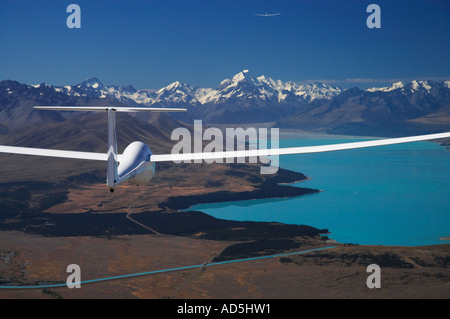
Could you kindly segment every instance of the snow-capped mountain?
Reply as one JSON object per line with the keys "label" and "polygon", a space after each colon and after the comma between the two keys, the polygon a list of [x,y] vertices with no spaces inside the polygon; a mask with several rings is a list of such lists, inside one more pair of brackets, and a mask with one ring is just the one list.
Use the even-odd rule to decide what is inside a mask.
{"label": "snow-capped mountain", "polygon": [[118,85],[120,86],[112,85],[108,86],[103,84],[98,78],[94,77],[75,85],[66,85],[61,87],[50,85],[43,83],[36,85],[31,85],[35,88],[39,88],[46,87],[70,96],[81,96],[99,98],[113,98],[128,104],[145,104],[153,102],[152,96],[152,92],[148,90],[139,90],[139,91],[130,85],[124,86]]}
{"label": "snow-capped mountain", "polygon": [[334,87],[323,83],[306,84],[302,85],[290,81],[286,82],[279,80],[276,81],[269,77],[263,75],[256,78],[252,76],[248,70],[244,70],[231,78],[223,80],[215,90],[212,90],[199,101],[203,104],[210,103],[222,103],[232,99],[258,100],[276,103],[300,103],[309,102],[313,100],[323,98],[328,99],[341,93],[343,89],[338,87]]}
{"label": "snow-capped mountain", "polygon": [[344,89],[326,84],[318,82],[312,83],[314,84],[309,84],[299,85],[293,82],[287,82],[285,86],[287,90],[292,91],[296,96],[300,96],[306,101],[310,102],[316,99],[331,99],[344,91]]}
{"label": "snow-capped mountain", "polygon": [[317,130],[337,134],[384,136],[397,136],[415,134],[425,134],[446,131],[450,130],[450,92],[449,81],[440,82],[432,81],[419,81],[415,80],[408,83],[398,82],[386,87],[374,88],[363,90],[356,88],[349,89],[329,100],[315,101],[299,109],[288,117],[276,124],[282,127],[288,127],[306,130]]}
{"label": "snow-capped mountain", "polygon": [[317,99],[329,99],[344,91],[340,88],[318,83],[302,85],[294,82],[285,82],[262,75],[258,77],[254,77],[248,70],[243,70],[231,78],[221,81],[217,88],[210,91],[198,99],[202,106],[201,111],[194,114],[211,123],[242,123],[250,120],[256,122],[269,122],[283,118],[305,105]]}
{"label": "snow-capped mountain", "polygon": [[162,103],[168,105],[172,104],[176,105],[183,104],[198,106],[202,103],[198,100],[206,93],[197,87],[177,81],[157,91],[153,94],[151,102],[146,105],[151,105],[157,103]]}
{"label": "snow-capped mountain", "polygon": [[201,99],[202,104],[211,103],[219,103],[225,100],[240,98],[243,99],[257,99],[259,98],[264,100],[270,98],[270,94],[265,94],[262,90],[261,84],[253,78],[247,70],[245,70],[235,75],[232,79],[227,79],[223,80],[215,90],[212,90]]}
{"label": "snow-capped mountain", "polygon": [[367,89],[366,91],[373,92],[390,92],[395,90],[399,90],[403,93],[414,93],[420,91],[425,91],[429,92],[434,88],[435,88],[443,85],[450,89],[450,81],[444,81],[443,83],[439,83],[434,81],[420,81],[414,80],[408,83],[397,82],[388,87],[381,87],[377,88],[377,87]]}
{"label": "snow-capped mountain", "polygon": [[392,86],[386,87],[375,87],[367,89],[366,91],[371,92],[379,92],[377,91],[385,92],[389,92],[394,90],[403,88],[404,86],[403,82],[396,82],[391,85]]}

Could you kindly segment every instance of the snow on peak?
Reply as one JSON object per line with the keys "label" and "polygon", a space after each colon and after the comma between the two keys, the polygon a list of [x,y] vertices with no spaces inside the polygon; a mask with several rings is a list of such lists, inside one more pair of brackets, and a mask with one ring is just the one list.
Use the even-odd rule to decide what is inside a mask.
{"label": "snow on peak", "polygon": [[251,84],[256,85],[257,85],[257,83],[248,70],[244,70],[233,76],[231,82],[236,85],[241,82],[245,81]]}
{"label": "snow on peak", "polygon": [[432,88],[429,82],[430,81],[422,81],[412,80],[408,85],[408,87],[411,91],[413,93],[422,89],[426,90],[429,92]]}
{"label": "snow on peak", "polygon": [[166,88],[171,89],[173,89],[178,88],[183,86],[183,85],[180,81],[176,81],[172,83]]}
{"label": "snow on peak", "polygon": [[388,87],[375,87],[365,90],[371,92],[388,92],[396,90],[400,90],[404,95],[408,92],[413,93],[422,90],[426,90],[428,93],[434,87],[442,85],[443,87],[447,86],[449,88],[450,81],[443,81],[441,85],[437,82],[432,81],[414,80],[410,81],[412,82],[406,83],[400,82],[396,82],[392,84]]}
{"label": "snow on peak", "polygon": [[431,86],[429,85],[428,81],[419,81],[420,85],[428,91],[431,90]]}
{"label": "snow on peak", "polygon": [[297,84],[293,82],[288,82],[287,88],[293,92],[296,96],[300,96],[306,101],[310,102],[316,99],[330,99],[344,91],[342,88],[333,86],[328,84],[322,83],[316,81],[316,82],[308,84]]}
{"label": "snow on peak", "polygon": [[177,81],[176,81],[172,83],[165,87],[164,87],[157,91],[158,94],[160,94],[167,91],[172,91],[182,87],[183,86],[181,82]]}
{"label": "snow on peak", "polygon": [[373,92],[379,91],[386,92],[392,91],[398,89],[403,88],[404,86],[403,82],[395,82],[397,83],[393,83],[390,87],[383,87],[379,88],[375,87],[367,89],[366,91]]}
{"label": "snow on peak", "polygon": [[167,86],[162,88],[155,93],[152,97],[152,102],[154,103],[158,102],[167,103],[187,103],[193,105],[199,104],[198,98],[206,94],[207,90],[200,89],[194,86],[187,84],[182,83],[178,81],[175,81]]}
{"label": "snow on peak", "polygon": [[281,90],[285,89],[285,86],[281,80],[278,80],[276,81],[269,77],[264,76],[266,75],[262,75],[258,77],[257,76],[257,81],[261,84],[265,84],[270,86],[277,90]]}
{"label": "snow on peak", "polygon": [[396,89],[404,87],[404,84],[401,82],[396,82],[392,84],[391,87],[392,89]]}
{"label": "snow on peak", "polygon": [[94,77],[87,79],[79,84],[78,87],[91,87],[95,89],[97,89],[101,87],[103,87],[103,85],[99,79],[95,77]]}

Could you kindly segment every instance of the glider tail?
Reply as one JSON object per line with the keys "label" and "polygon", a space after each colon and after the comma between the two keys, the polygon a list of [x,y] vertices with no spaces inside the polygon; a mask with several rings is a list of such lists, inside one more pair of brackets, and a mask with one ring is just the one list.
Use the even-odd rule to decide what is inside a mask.
{"label": "glider tail", "polygon": [[116,127],[115,112],[111,107],[108,111],[108,136],[107,171],[107,185],[112,192],[117,181],[118,172],[117,151],[117,146]]}
{"label": "glider tail", "polygon": [[110,188],[111,192],[114,191],[114,188],[119,181],[118,172],[118,156],[115,112],[174,112],[187,111],[187,109],[181,108],[161,108],[139,107],[124,107],[102,106],[35,106],[34,109],[45,110],[76,111],[107,111],[108,117],[108,141],[107,164],[107,186]]}

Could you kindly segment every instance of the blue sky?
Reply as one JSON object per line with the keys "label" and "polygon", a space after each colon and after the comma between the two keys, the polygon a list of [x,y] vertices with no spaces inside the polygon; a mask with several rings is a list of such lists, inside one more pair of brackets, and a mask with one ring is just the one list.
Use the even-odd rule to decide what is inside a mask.
{"label": "blue sky", "polygon": [[[450,75],[450,0],[398,0],[392,1],[366,0],[205,0],[123,1],[89,0],[52,1],[34,0],[0,0],[0,80],[11,79],[30,84],[45,82],[54,85],[76,84],[94,75],[106,84],[130,84],[140,89],[158,89],[176,80],[204,87],[216,87],[220,81],[248,68],[254,76],[264,75],[285,81],[304,81],[319,80],[347,87],[354,86],[367,87],[399,80],[426,79],[448,79]],[[377,3],[381,9],[381,29],[369,29],[366,25],[367,5]],[[81,29],[68,29],[66,7],[73,2],[81,7]],[[282,12],[278,17],[258,17],[253,13]]]}

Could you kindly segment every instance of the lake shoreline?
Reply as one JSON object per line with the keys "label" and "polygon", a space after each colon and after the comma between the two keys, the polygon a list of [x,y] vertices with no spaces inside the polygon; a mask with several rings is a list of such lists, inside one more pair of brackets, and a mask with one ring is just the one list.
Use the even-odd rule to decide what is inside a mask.
{"label": "lake shoreline", "polygon": [[[417,183],[409,182],[411,178],[417,179],[418,172],[427,176],[434,176],[434,170],[441,172],[441,168],[430,167],[430,162],[436,159],[438,164],[445,163],[447,151],[439,151],[444,145],[435,142],[425,143],[417,146],[401,145],[393,147],[396,151],[389,153],[384,150],[378,151],[374,148],[368,152],[363,150],[360,154],[353,151],[349,158],[344,152],[337,153],[337,157],[318,154],[319,162],[311,156],[285,163],[283,168],[295,171],[301,170],[312,177],[301,181],[314,181],[310,187],[321,190],[326,196],[307,196],[299,202],[295,199],[291,202],[262,201],[256,206],[261,212],[252,211],[245,203],[239,203],[233,208],[223,205],[201,206],[197,208],[219,218],[239,219],[245,214],[245,219],[265,221],[275,219],[282,223],[305,224],[321,228],[329,228],[333,233],[331,237],[342,243],[348,243],[403,246],[443,245],[448,237],[442,226],[437,227],[431,226],[421,230],[412,219],[408,219],[408,211],[402,208],[413,206],[424,224],[436,224],[428,219],[429,214],[422,214],[428,210],[423,206],[426,201],[420,199],[425,192],[420,190]],[[385,208],[389,208],[389,214],[395,214],[395,221],[403,219],[407,222],[400,225],[394,224],[387,228],[400,230],[396,235],[384,237],[382,230],[387,225],[373,224],[374,218],[366,219],[370,216],[377,217]],[[405,156],[415,156],[413,161],[409,160],[407,169],[402,166],[397,170],[395,165],[399,162],[400,155]],[[445,200],[434,191],[428,198],[433,198],[433,203],[439,203],[437,211],[445,210],[442,205]],[[285,139],[288,148],[300,143],[293,140],[299,137],[293,133],[291,138]],[[273,214],[269,211],[297,211],[297,207],[302,207],[298,214]],[[393,188],[398,181],[391,176],[399,173],[406,182],[402,182],[397,188]],[[324,140],[317,143],[339,143],[339,140],[329,142]],[[448,172],[448,166],[442,166],[442,172]],[[438,154],[428,152],[428,149],[437,150]],[[320,135],[320,139],[336,137]],[[392,160],[385,156],[392,153],[394,156]],[[342,219],[336,219],[337,213],[342,214]],[[364,181],[365,176],[370,176],[368,183]],[[349,207],[341,212],[340,207]],[[436,157],[440,153],[444,158]],[[265,211],[265,202],[269,205]],[[374,227],[365,227],[372,223]],[[355,231],[355,237],[349,230]],[[365,203],[372,203],[367,208]],[[349,138],[364,138],[362,137],[345,137]],[[418,202],[412,206],[411,202]],[[410,191],[417,195],[412,196]],[[375,198],[372,194],[378,194]],[[331,183],[327,182],[331,178]]]}
{"label": "lake shoreline", "polygon": [[[251,200],[266,199],[289,198],[318,193],[320,192],[320,190],[309,188],[303,188],[291,186],[289,185],[309,180],[309,177],[299,178],[299,175],[305,176],[301,173],[287,170],[283,170],[285,176],[281,177],[275,176],[263,182],[253,191],[242,192],[222,191],[207,194],[172,197],[159,205],[161,209],[186,210],[195,205],[204,204],[220,203],[242,201]],[[287,177],[287,173],[291,175],[290,180],[283,182],[279,181]]]}
{"label": "lake shoreline", "polygon": [[[289,228],[292,236],[296,234],[314,237],[327,232],[327,229],[320,229],[304,225],[287,225],[283,228],[268,222],[261,222],[251,221],[247,222],[224,220],[216,218],[206,213],[195,211],[180,211],[197,204],[227,202],[271,198],[291,198],[319,192],[315,189],[290,186],[281,184],[295,183],[309,179],[303,174],[288,170],[280,169],[278,174],[273,176],[262,179],[254,184],[254,189],[250,191],[239,191],[225,190],[200,194],[176,196],[170,197],[159,203],[159,210],[148,210],[133,214],[133,220],[126,218],[129,214],[129,210],[125,212],[105,213],[104,197],[99,196],[98,202],[93,202],[92,207],[81,210],[73,205],[74,213],[44,212],[47,208],[43,205],[37,210],[25,210],[21,212],[10,211],[0,224],[0,231],[23,231],[23,233],[41,235],[47,237],[84,236],[107,237],[125,235],[136,235],[147,234],[151,231],[141,226],[147,225],[159,233],[183,236],[191,236],[199,232],[210,234],[218,231],[222,232],[220,240],[229,240],[226,234],[229,227],[238,228],[243,227],[249,229],[249,234],[241,231],[238,238],[259,238],[253,229],[261,228],[272,238],[287,236],[284,232]],[[46,185],[48,189],[56,194],[47,191],[46,195],[55,202],[43,201],[50,207],[66,202],[73,203],[73,199],[67,197],[70,192],[53,189]],[[39,188],[45,188],[39,183],[33,183],[28,187]],[[10,195],[19,196],[22,191]],[[93,192],[88,187],[84,192]],[[248,178],[254,176],[250,174],[242,178]],[[232,238],[236,238],[236,234],[231,234]],[[85,193],[90,195],[94,197],[94,193]],[[132,220],[139,221],[140,225]]]}

